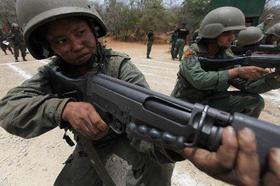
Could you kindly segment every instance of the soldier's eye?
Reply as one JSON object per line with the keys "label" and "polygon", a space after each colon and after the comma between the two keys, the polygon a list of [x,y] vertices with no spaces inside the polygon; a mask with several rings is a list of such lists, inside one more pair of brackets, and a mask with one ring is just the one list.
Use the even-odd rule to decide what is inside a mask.
{"label": "soldier's eye", "polygon": [[57,45],[61,45],[65,43],[66,43],[66,39],[59,39],[55,41],[56,46]]}
{"label": "soldier's eye", "polygon": [[77,33],[78,36],[82,36],[85,32],[85,30],[79,30]]}

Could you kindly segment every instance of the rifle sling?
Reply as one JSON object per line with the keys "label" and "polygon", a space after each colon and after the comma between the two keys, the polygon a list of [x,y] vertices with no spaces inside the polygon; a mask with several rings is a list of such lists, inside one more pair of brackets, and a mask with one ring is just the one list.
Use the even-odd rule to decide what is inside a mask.
{"label": "rifle sling", "polygon": [[93,167],[101,179],[104,185],[107,186],[116,186],[116,185],[109,174],[105,168],[105,167],[100,159],[98,154],[90,140],[87,139],[83,137],[81,137],[80,136],[79,141],[84,147],[84,151],[88,154],[88,157]]}

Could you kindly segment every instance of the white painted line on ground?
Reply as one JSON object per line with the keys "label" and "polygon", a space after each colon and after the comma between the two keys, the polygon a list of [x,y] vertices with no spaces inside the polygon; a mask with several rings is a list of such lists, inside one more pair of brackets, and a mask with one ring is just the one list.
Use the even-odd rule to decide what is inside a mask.
{"label": "white painted line on ground", "polygon": [[168,60],[170,61],[162,60],[146,59],[144,58],[131,58],[131,61],[136,63],[137,65],[137,61],[147,62],[145,63],[153,62],[161,64],[173,65],[177,65],[181,62],[178,61],[176,61]]}
{"label": "white painted line on ground", "polygon": [[20,75],[25,79],[30,79],[32,76],[32,74],[30,74],[17,67],[13,64],[7,64],[8,67],[9,65],[9,67]]}
{"label": "white painted line on ground", "polygon": [[141,72],[146,76],[157,77],[157,78],[169,80],[173,82],[174,81],[177,79],[174,80],[174,78],[163,77],[159,75],[151,73],[145,72]]}
{"label": "white painted line on ground", "polygon": [[159,65],[160,66],[152,66],[148,64],[136,64],[136,66],[141,67],[146,67],[150,69],[154,69],[164,71],[174,71],[174,69],[177,73],[179,67],[177,66],[171,66],[174,67],[173,69],[169,67],[170,68],[166,67],[163,67]]}

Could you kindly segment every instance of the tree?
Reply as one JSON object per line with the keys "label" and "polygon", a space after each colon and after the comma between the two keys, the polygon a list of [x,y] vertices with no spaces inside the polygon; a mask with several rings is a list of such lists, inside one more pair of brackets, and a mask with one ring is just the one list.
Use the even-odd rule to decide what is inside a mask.
{"label": "tree", "polygon": [[208,12],[210,3],[210,0],[184,0],[182,4],[182,8],[180,12],[180,16],[181,20],[187,23],[192,29],[196,29],[198,28],[200,23],[204,17]]}

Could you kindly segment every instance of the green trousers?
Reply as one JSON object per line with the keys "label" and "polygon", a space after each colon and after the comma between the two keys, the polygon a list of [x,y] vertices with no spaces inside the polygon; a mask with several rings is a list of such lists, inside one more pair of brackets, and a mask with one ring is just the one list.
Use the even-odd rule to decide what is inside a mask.
{"label": "green trousers", "polygon": [[175,56],[179,55],[179,59],[181,62],[182,58],[184,52],[185,40],[181,39],[177,39],[176,42],[174,53],[174,57],[177,57]]}
{"label": "green trousers", "polygon": [[147,57],[150,57],[150,55],[153,43],[152,41],[148,41],[147,44]]}
{"label": "green trousers", "polygon": [[[160,164],[150,158],[148,154],[138,152],[135,148],[131,146],[128,139],[124,136],[111,141],[111,144],[106,144],[105,146],[96,148],[100,158],[104,165],[111,156],[113,154],[115,154],[123,159],[125,159],[130,166],[129,167],[126,178],[124,178],[127,186],[153,186],[157,185],[164,186],[171,186],[171,178],[174,166],[172,163]],[[77,146],[72,155],[68,159],[63,169],[57,178],[54,185],[57,186],[102,186],[103,184],[101,180],[95,171],[89,159],[81,147]],[[124,171],[120,168],[116,170],[116,165],[111,167],[115,167],[115,170],[108,170],[108,172],[117,172]]]}
{"label": "green trousers", "polygon": [[238,91],[228,91],[230,92],[221,93],[217,93],[213,96],[210,97],[206,100],[205,100],[204,104],[208,104],[210,106],[230,113],[237,112],[245,114],[254,117],[258,118],[260,114],[264,107],[264,101],[262,97],[260,95],[251,93],[246,93]]}
{"label": "green trousers", "polygon": [[18,60],[19,54],[19,50],[21,53],[21,55],[23,59],[25,59],[26,53],[26,48],[25,44],[21,43],[22,44],[15,44],[14,47],[14,54],[15,60]]}

